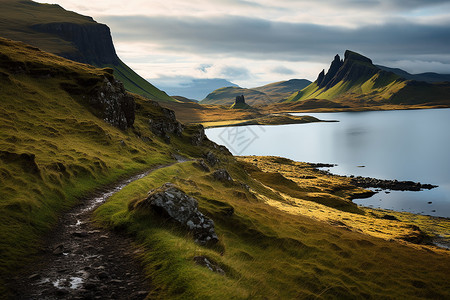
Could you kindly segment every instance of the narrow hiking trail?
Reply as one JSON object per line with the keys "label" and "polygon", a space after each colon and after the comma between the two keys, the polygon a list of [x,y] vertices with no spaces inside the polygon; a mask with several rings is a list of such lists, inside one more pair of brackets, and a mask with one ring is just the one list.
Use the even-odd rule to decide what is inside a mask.
{"label": "narrow hiking trail", "polygon": [[131,239],[123,235],[92,225],[92,212],[110,197],[132,182],[141,178],[158,169],[172,165],[173,164],[160,166],[134,176],[80,201],[80,204],[60,217],[58,224],[55,229],[47,238],[46,247],[33,263],[33,265],[24,267],[23,272],[10,280],[14,299],[139,299],[143,299],[149,294],[150,281],[145,278],[143,270],[135,256],[139,254],[140,250],[134,247]]}

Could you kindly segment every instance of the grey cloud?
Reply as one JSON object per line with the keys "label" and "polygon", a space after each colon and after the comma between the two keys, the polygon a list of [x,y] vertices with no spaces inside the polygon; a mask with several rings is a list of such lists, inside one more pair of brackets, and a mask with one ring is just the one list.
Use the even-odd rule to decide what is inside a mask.
{"label": "grey cloud", "polygon": [[450,60],[448,52],[450,48],[450,22],[437,25],[429,25],[417,24],[401,20],[387,24],[366,26],[353,29],[344,27],[282,22],[276,22],[255,18],[228,16],[217,18],[180,18],[135,16],[133,17],[108,17],[101,19],[112,27],[114,38],[121,41],[134,41],[138,42],[147,41],[159,45],[160,50],[197,54],[207,54],[234,57],[299,61],[304,60],[322,62],[326,62],[337,53],[342,54],[345,49],[350,49],[369,56],[374,60],[416,60],[419,55],[421,60],[434,59],[445,63]]}
{"label": "grey cloud", "polygon": [[220,70],[220,74],[226,77],[226,78],[245,79],[251,78],[250,77],[250,71],[247,69],[243,67],[225,66]]}
{"label": "grey cloud", "polygon": [[199,70],[204,73],[206,73],[208,69],[212,67],[214,65],[210,64],[202,64],[196,69]]}
{"label": "grey cloud", "polygon": [[274,68],[271,71],[278,74],[286,75],[290,75],[295,74],[295,71],[286,67],[282,66],[278,66]]}

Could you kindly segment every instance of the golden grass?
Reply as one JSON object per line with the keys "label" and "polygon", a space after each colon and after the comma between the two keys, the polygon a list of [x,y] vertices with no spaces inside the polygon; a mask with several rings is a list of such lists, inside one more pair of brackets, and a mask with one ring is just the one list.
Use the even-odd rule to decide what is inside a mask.
{"label": "golden grass", "polygon": [[[141,257],[144,261],[147,274],[151,277],[154,285],[151,296],[160,299],[219,299],[245,299],[249,298],[280,299],[308,298],[330,299],[391,298],[395,299],[442,298],[449,297],[449,284],[445,276],[450,270],[450,256],[448,252],[429,246],[418,246],[394,241],[388,237],[407,232],[409,228],[394,225],[386,220],[376,220],[375,216],[347,213],[327,207],[314,202],[286,196],[281,189],[269,188],[250,176],[229,157],[220,156],[222,163],[220,167],[226,167],[234,180],[233,184],[211,180],[211,175],[195,167],[192,162],[181,163],[157,171],[125,188],[97,210],[96,219],[103,224],[115,228],[121,228],[136,236],[143,249]],[[190,235],[150,211],[146,213],[127,210],[129,203],[145,198],[149,190],[160,186],[166,182],[172,182],[199,201],[199,209],[214,220],[220,241],[217,246],[209,248],[196,245]],[[214,261],[225,270],[226,276],[221,276],[195,264],[192,257],[202,255]],[[331,181],[340,186],[342,182],[328,178],[318,178],[316,183],[307,187],[321,189]],[[371,226],[383,231],[387,235],[380,238],[370,233]],[[224,214],[223,207],[234,207],[234,215]],[[305,175],[315,171],[310,168],[305,168]],[[268,158],[266,165],[272,165],[272,158]],[[250,189],[246,189],[241,183],[249,184]],[[237,158],[241,161],[247,158]],[[295,181],[295,176],[289,179]]]}

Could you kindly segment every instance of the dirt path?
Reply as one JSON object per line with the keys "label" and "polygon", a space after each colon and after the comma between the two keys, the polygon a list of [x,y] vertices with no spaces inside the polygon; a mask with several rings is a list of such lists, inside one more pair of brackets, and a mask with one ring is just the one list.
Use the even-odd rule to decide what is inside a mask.
{"label": "dirt path", "polygon": [[111,196],[133,181],[141,178],[164,165],[151,170],[132,177],[106,189],[89,198],[84,199],[81,204],[62,216],[57,227],[48,238],[47,247],[32,266],[26,267],[22,274],[12,279],[11,286],[14,293],[14,299],[144,299],[148,294],[148,289],[151,283],[145,277],[141,266],[135,257],[139,252],[133,245],[131,239],[117,233],[96,227],[92,223],[91,218],[94,210]]}

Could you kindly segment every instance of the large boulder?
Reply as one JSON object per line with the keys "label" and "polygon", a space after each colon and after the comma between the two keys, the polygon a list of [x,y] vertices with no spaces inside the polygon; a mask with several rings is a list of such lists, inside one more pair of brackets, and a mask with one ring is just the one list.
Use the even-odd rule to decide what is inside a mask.
{"label": "large boulder", "polygon": [[94,108],[97,116],[114,126],[124,130],[133,126],[135,119],[135,98],[126,92],[122,83],[114,78],[109,78],[105,76],[102,83],[92,90],[89,100],[90,106]]}
{"label": "large boulder", "polygon": [[181,123],[177,121],[174,111],[166,108],[161,108],[163,116],[154,117],[149,119],[149,125],[151,130],[154,134],[163,138],[168,142],[171,140],[169,134],[174,134],[181,137],[184,127]]}
{"label": "large boulder", "polygon": [[197,200],[188,195],[171,183],[166,183],[158,188],[150,191],[146,199],[135,204],[133,209],[142,210],[151,209],[163,217],[167,217],[186,228],[193,233],[196,242],[203,245],[208,244],[213,244],[218,242],[218,238],[215,232],[213,221],[198,210],[198,204]]}
{"label": "large boulder", "polygon": [[227,181],[232,182],[233,180],[231,176],[226,169],[219,169],[214,172],[213,172],[212,176],[215,177],[213,178],[219,181]]}

